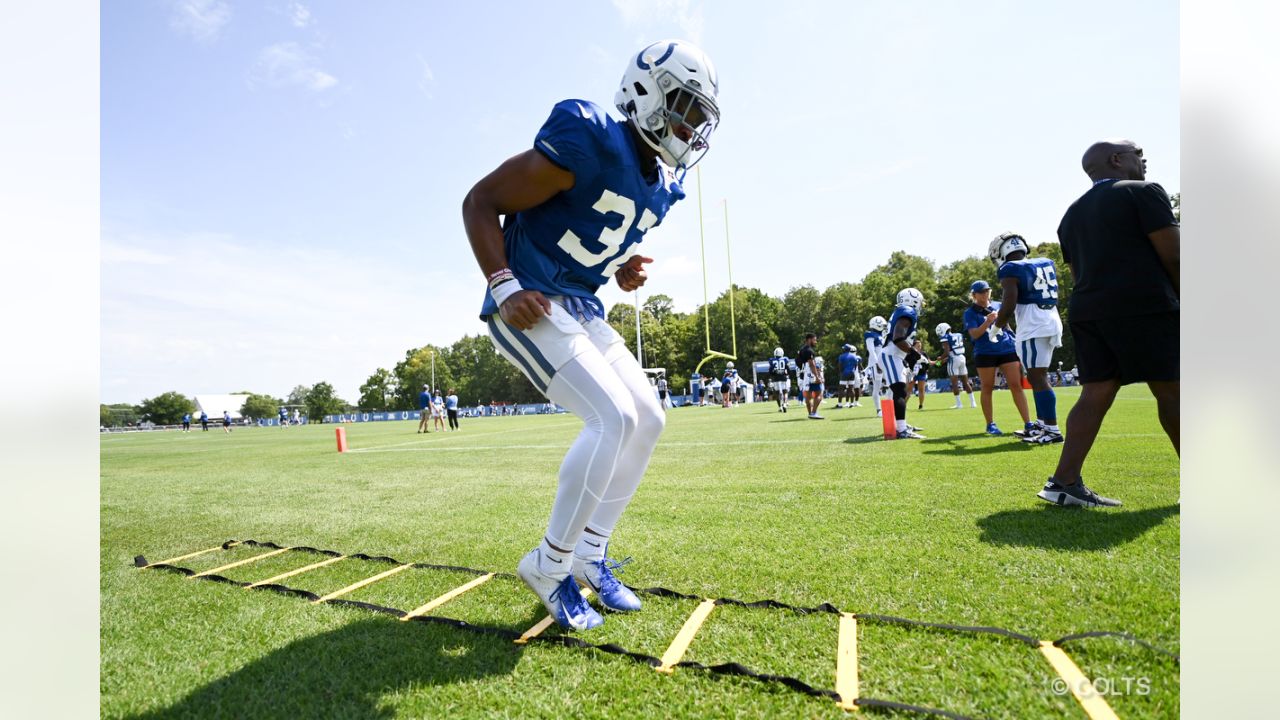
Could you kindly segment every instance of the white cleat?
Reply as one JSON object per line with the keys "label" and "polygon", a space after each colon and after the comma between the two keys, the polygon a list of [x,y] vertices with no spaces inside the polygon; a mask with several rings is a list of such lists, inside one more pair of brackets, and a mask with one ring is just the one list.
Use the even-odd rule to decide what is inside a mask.
{"label": "white cleat", "polygon": [[541,566],[542,555],[539,547],[535,548],[522,559],[517,568],[517,575],[539,598],[557,623],[563,627],[575,630],[585,630],[600,626],[604,621],[597,611],[589,605],[582,596],[575,578],[569,572],[572,567],[566,567],[567,574],[562,579],[543,573]]}

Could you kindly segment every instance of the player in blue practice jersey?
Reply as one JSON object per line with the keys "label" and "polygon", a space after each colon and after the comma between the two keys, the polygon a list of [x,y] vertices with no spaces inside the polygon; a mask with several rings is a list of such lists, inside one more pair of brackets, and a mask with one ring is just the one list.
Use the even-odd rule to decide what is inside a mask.
{"label": "player in blue practice jersey", "polygon": [[779,412],[786,413],[790,388],[790,369],[793,363],[790,359],[786,357],[783,348],[778,347],[773,350],[773,356],[769,360],[769,377],[770,387],[774,392]]}
{"label": "player in blue practice jersey", "polygon": [[888,333],[881,355],[881,365],[893,397],[897,434],[897,439],[925,439],[916,430],[907,424],[907,388],[912,379],[908,374],[920,358],[920,353],[912,347],[919,323],[919,317],[925,303],[922,293],[917,288],[905,288],[897,294],[897,304],[888,322]]}
{"label": "player in blue practice jersey", "polygon": [[841,401],[847,399],[849,408],[860,406],[861,384],[860,373],[861,359],[857,354],[854,346],[847,343],[842,346],[843,353],[837,357],[840,369],[840,394],[836,407],[838,409],[844,406]]}
{"label": "player in blue practice jersey", "polygon": [[1038,422],[1024,442],[1043,445],[1061,443],[1065,441],[1057,423],[1055,393],[1048,381],[1048,371],[1054,349],[1062,345],[1062,323],[1058,310],[1058,283],[1055,263],[1048,257],[1027,258],[1029,248],[1024,238],[1014,233],[1004,233],[993,240],[988,249],[989,257],[996,266],[1002,289],[1002,304],[996,323],[997,327],[1006,328],[1011,318],[1016,321],[1018,341],[1016,347],[1032,389]]}
{"label": "player in blue practice jersey", "polygon": [[866,363],[870,373],[868,394],[871,396],[877,412],[877,416],[881,416],[881,389],[887,385],[881,360],[884,334],[888,327],[888,322],[881,316],[876,315],[869,320],[869,329],[864,332],[864,340],[867,351]]}
{"label": "player in blue practice jersey", "polygon": [[471,188],[462,206],[468,240],[488,284],[480,314],[499,353],[519,369],[551,401],[582,418],[585,424],[560,466],[558,487],[544,539],[518,563],[517,574],[536,593],[560,625],[579,630],[600,626],[604,619],[582,598],[578,581],[596,591],[605,607],[615,610],[639,610],[640,600],[615,577],[605,555],[608,540],[642,478],[666,419],[640,365],[605,319],[597,289],[614,277],[623,291],[636,291],[648,278],[643,266],[653,260],[638,254],[640,241],[685,194],[681,181],[685,172],[704,156],[719,118],[717,73],[707,55],[685,41],[663,41],[647,46],[628,60],[614,103],[625,119],[619,123],[604,108],[583,99],[556,103],[529,149],[510,158]]}
{"label": "player in blue practice jersey", "polygon": [[909,370],[908,377],[912,379],[908,383],[908,388],[917,396],[919,401],[918,410],[923,410],[923,406],[927,387],[927,367],[933,362],[924,354],[922,341],[918,336],[911,346],[920,356]]}
{"label": "player in blue practice jersey", "polygon": [[951,326],[946,323],[939,323],[934,330],[939,338],[942,352],[936,362],[945,363],[946,371],[950,379],[955,403],[951,409],[962,409],[960,394],[961,386],[968,394],[971,407],[977,407],[967,370],[964,342],[961,334],[951,332]]}

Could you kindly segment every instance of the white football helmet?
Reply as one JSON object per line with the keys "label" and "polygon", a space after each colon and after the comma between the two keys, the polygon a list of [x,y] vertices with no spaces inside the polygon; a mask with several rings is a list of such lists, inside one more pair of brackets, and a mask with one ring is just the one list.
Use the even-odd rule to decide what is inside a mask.
{"label": "white football helmet", "polygon": [[918,313],[922,311],[925,303],[923,294],[918,289],[909,287],[902,290],[897,294],[896,301],[897,305],[905,305],[911,308]]}
{"label": "white football helmet", "polygon": [[726,363],[726,368],[728,369],[732,369],[735,367],[734,362],[730,361]]}
{"label": "white football helmet", "polygon": [[718,77],[710,59],[695,45],[683,40],[665,40],[646,46],[628,64],[614,98],[616,107],[635,124],[645,142],[672,168],[686,170],[694,166],[709,150],[709,138],[719,121],[718,96]]}
{"label": "white football helmet", "polygon": [[883,317],[878,315],[871,318],[869,325],[870,329],[879,332],[883,332],[887,330],[888,326],[887,320]]}
{"label": "white football helmet", "polygon": [[989,258],[997,268],[1006,263],[1008,255],[1016,251],[1021,251],[1029,254],[1029,248],[1024,238],[1016,233],[1006,232],[993,239],[989,245],[988,254]]}
{"label": "white football helmet", "polygon": [[776,347],[773,352],[773,356],[780,358],[784,356],[784,350],[780,347]]}
{"label": "white football helmet", "polygon": [[946,323],[939,323],[935,328],[935,334],[940,338],[944,337],[950,333],[951,329],[950,325]]}
{"label": "white football helmet", "polygon": [[816,366],[820,369],[824,368],[824,359],[820,356],[815,357],[815,362]]}

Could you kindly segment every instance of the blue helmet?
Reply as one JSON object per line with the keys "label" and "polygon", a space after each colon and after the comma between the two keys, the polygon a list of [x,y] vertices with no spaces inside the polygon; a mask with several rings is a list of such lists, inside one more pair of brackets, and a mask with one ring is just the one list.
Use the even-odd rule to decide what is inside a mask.
{"label": "blue helmet", "polygon": [[971,283],[970,292],[973,293],[981,292],[990,290],[990,286],[988,282],[984,280],[978,280]]}

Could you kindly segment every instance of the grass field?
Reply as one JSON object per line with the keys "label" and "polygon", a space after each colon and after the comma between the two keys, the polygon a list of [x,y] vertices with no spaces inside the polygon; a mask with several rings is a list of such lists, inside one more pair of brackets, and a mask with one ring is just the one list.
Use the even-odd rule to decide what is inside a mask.
{"label": "grass field", "polygon": [[[580,424],[569,415],[463,420],[462,433],[417,435],[412,422],[347,425],[352,453],[336,453],[333,426],[103,436],[101,443],[101,703],[103,717],[837,717],[845,715],[833,702],[800,694],[776,684],[679,668],[671,677],[615,654],[543,644],[517,646],[503,639],[285,596],[132,567],[135,554],[156,561],[243,538],[508,572],[545,530],[558,464]],[[930,439],[885,443],[873,408],[825,409],[826,421],[808,421],[799,409],[779,415],[772,404],[673,410],[647,476],[612,540],[611,555],[635,557],[620,579],[636,587],[662,586],[694,595],[783,602],[955,624],[999,626],[1047,640],[1087,630],[1122,630],[1177,653],[1179,645],[1179,467],[1145,387],[1122,390],[1084,472],[1091,487],[1126,503],[1114,511],[1053,508],[1035,498],[1061,447],[1031,448],[1011,438],[986,438],[979,409],[946,410],[952,396],[933,395],[909,417]],[[1003,638],[861,622],[858,634],[860,694],[983,718],[1086,718],[1081,706],[1054,686],[1055,672],[1035,648]],[[707,664],[731,662],[834,689],[838,618],[832,615],[720,606],[711,614],[684,657]],[[1173,659],[1117,638],[1079,640],[1065,648],[1086,675],[1109,683],[1107,701],[1121,718],[1178,718],[1180,669]],[[607,616],[606,626],[582,638],[660,657],[697,602],[644,596],[642,613]],[[432,613],[522,632],[546,613],[519,581],[498,577]],[[353,593],[349,598],[409,610],[471,578],[467,574],[414,568]],[[283,581],[291,586],[325,594],[392,566],[346,560]],[[222,573],[237,581],[259,581],[324,558],[294,550]],[[200,571],[263,553],[262,549],[234,547],[175,563]],[[1007,432],[1018,427],[1008,393],[997,393],[997,419]],[[1058,391],[1063,418],[1077,392]]]}

